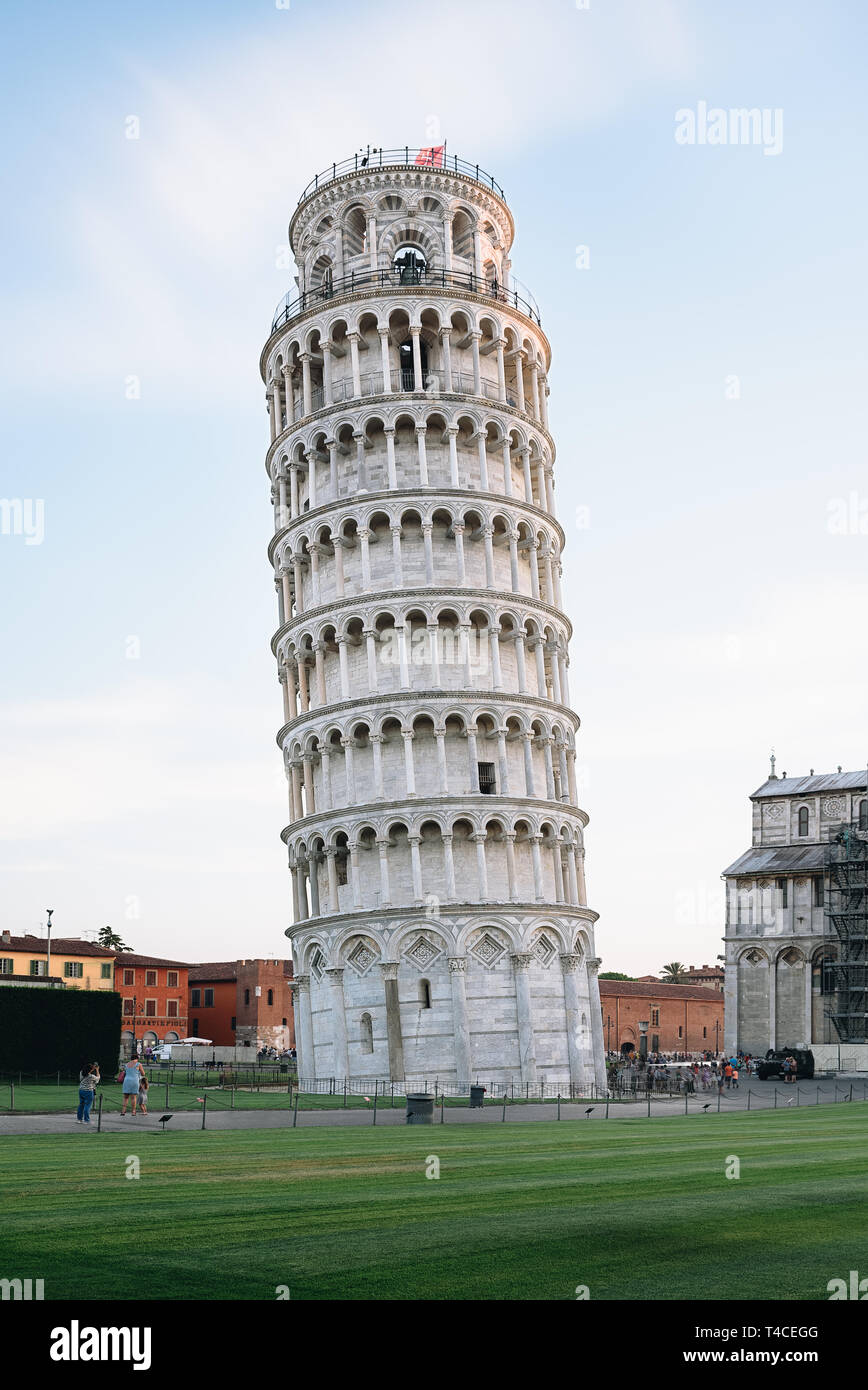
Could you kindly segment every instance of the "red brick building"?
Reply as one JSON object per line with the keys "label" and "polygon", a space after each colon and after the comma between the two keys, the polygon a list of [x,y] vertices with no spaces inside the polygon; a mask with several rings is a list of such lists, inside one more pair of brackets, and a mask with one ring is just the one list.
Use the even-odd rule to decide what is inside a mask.
{"label": "red brick building", "polygon": [[206,963],[189,967],[189,1016],[191,1036],[201,1036],[220,1046],[249,1046],[257,1050],[264,1045],[273,1046],[282,1051],[295,1046],[295,1032],[290,983],[294,974],[291,960],[259,960]]}
{"label": "red brick building", "polygon": [[701,985],[672,985],[653,980],[624,981],[599,979],[603,1021],[603,1035],[607,1052],[625,1051],[629,1046],[639,1052],[640,1022],[648,1022],[647,1044],[649,1052],[717,1052],[723,1047],[724,1029],[724,999],[721,993]]}
{"label": "red brick building", "polygon": [[127,952],[119,953],[114,965],[114,986],[122,1001],[122,1028],[121,1041],[123,1050],[129,1052],[134,1041],[155,1046],[159,1043],[176,1041],[187,1034],[188,965],[181,962]]}
{"label": "red brick building", "polygon": [[710,966],[704,963],[701,967],[690,966],[684,973],[685,982],[715,989],[722,993],[724,989],[725,974],[723,965]]}

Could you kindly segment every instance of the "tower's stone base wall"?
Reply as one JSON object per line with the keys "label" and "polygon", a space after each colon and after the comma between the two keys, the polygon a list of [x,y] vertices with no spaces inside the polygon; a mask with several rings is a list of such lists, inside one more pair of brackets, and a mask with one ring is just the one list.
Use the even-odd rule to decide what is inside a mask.
{"label": "tower's stone base wall", "polygon": [[472,1083],[521,1087],[548,1084],[589,1088],[604,1085],[600,1005],[590,921],[560,909],[555,911],[440,914],[435,920],[420,913],[398,921],[393,916],[360,914],[355,925],[298,932],[293,941],[301,968],[295,979],[300,1080],[405,1081],[411,1088],[427,1082],[462,1086]]}

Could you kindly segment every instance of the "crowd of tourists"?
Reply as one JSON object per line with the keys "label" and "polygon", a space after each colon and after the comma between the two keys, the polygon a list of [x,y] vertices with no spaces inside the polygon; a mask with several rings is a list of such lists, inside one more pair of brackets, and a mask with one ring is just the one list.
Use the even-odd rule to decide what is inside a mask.
{"label": "crowd of tourists", "polygon": [[[719,1058],[707,1053],[691,1061],[689,1055],[652,1053],[645,1059],[639,1058],[635,1052],[630,1052],[610,1061],[607,1068],[609,1089],[613,1093],[643,1093],[690,1094],[739,1089],[740,1079],[753,1073],[759,1059],[741,1052],[730,1057],[723,1055]],[[791,1075],[795,1080],[795,1064]]]}

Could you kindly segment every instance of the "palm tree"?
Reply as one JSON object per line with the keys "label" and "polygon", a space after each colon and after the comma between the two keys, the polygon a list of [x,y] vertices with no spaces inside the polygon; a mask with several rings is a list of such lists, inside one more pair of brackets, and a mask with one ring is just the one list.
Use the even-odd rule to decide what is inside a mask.
{"label": "palm tree", "polygon": [[107,949],[115,951],[119,953],[133,950],[124,943],[121,937],[117,934],[113,932],[109,926],[105,926],[98,932],[98,941],[101,946]]}
{"label": "palm tree", "polygon": [[675,984],[684,983],[686,976],[686,968],[684,964],[678,961],[674,961],[663,966],[660,972],[663,977],[663,982]]}

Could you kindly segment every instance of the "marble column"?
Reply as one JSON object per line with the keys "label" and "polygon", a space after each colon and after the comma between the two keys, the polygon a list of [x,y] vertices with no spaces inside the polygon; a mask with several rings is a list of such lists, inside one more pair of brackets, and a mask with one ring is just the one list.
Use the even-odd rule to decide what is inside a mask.
{"label": "marble column", "polygon": [[380,968],[383,976],[386,1008],[386,1017],[390,1078],[394,1082],[404,1082],[404,1061],[398,983],[398,961],[381,963]]}
{"label": "marble column", "polygon": [[534,1085],[537,1080],[530,987],[529,969],[533,957],[528,953],[511,953],[514,974],[518,1035],[520,1073],[522,1085]]}
{"label": "marble column", "polygon": [[291,983],[296,1030],[297,1070],[300,1081],[310,1082],[316,1079],[315,1057],[313,1039],[310,992],[310,974],[299,974]]}
{"label": "marble column", "polygon": [[348,1078],[350,1074],[348,1052],[348,1044],[343,983],[343,967],[325,969],[325,973],[328,977],[331,989],[331,1013],[333,1056],[332,1074],[336,1080]]}
{"label": "marble column", "polygon": [[452,996],[454,1052],[457,1084],[461,1087],[469,1086],[472,1074],[471,1067],[470,1040],[466,993],[466,956],[448,958]]}

